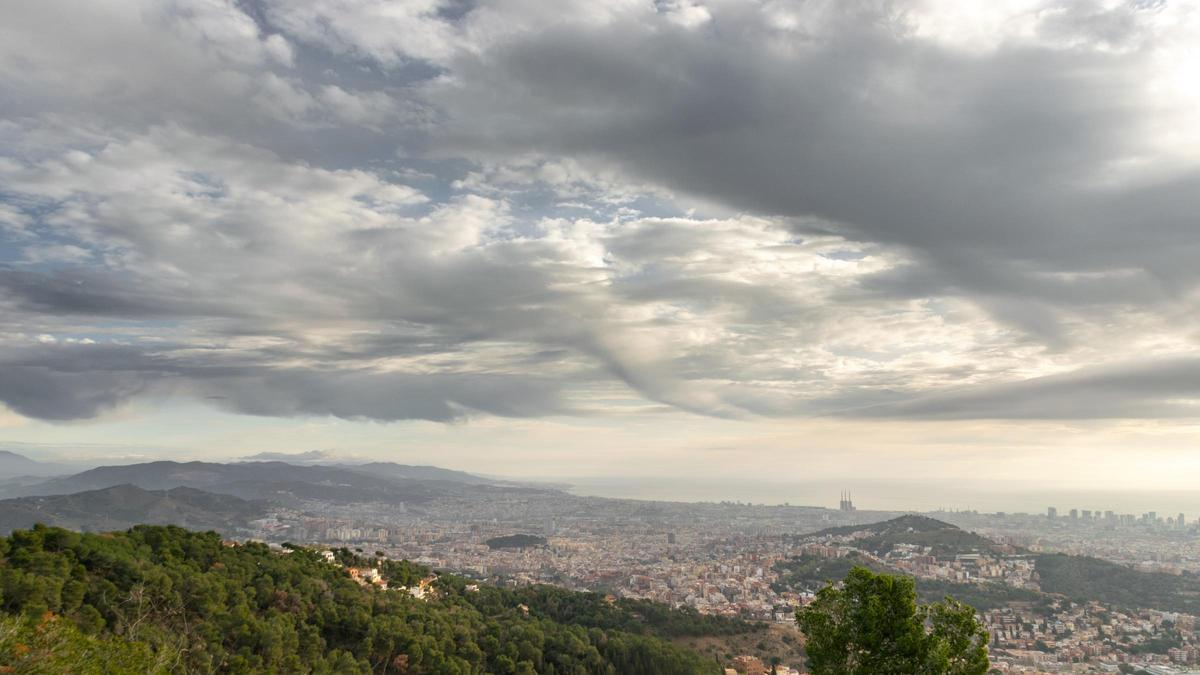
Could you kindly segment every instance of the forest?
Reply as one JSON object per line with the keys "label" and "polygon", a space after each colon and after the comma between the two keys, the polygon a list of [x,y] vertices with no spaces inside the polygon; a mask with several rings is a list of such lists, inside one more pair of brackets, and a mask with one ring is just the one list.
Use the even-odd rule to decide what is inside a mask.
{"label": "forest", "polygon": [[[295,546],[280,551],[258,543],[230,544],[213,532],[194,532],[171,526],[137,526],[121,533],[89,534],[38,525],[0,539],[0,666],[19,672],[426,673],[450,674],[481,673],[716,673],[719,665],[666,641],[670,637],[760,631],[758,624],[698,615],[656,604],[541,587],[513,590],[477,584],[453,575],[437,575],[432,595],[420,600],[403,589],[433,575],[421,566],[340,549],[331,565],[317,551]],[[376,567],[392,588],[387,590],[352,580],[346,566]]]}
{"label": "forest", "polygon": [[1063,595],[1077,602],[1097,601],[1123,608],[1153,607],[1159,609],[1196,614],[1200,613],[1200,580],[1193,574],[1172,575],[1164,573],[1144,572],[1097,558],[1054,553],[1039,555],[1035,562],[1043,591]]}

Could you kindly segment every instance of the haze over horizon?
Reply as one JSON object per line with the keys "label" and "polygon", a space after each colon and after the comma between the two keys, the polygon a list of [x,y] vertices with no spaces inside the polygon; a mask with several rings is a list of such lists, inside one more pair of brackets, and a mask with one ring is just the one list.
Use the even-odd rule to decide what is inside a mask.
{"label": "haze over horizon", "polygon": [[756,483],[774,504],[789,486],[849,486],[874,508],[969,507],[956,497],[1028,494],[1032,510],[1055,495],[1106,494],[1139,505],[1162,493],[1162,511],[1186,508],[1200,468],[1200,48],[1200,8],[1176,1],[639,1],[558,3],[556,11],[521,1],[124,0],[98,4],[43,0],[6,6],[0,46],[0,446],[39,459],[210,459],[315,451],[538,480],[573,479],[663,499],[724,489],[712,499],[746,499]]}

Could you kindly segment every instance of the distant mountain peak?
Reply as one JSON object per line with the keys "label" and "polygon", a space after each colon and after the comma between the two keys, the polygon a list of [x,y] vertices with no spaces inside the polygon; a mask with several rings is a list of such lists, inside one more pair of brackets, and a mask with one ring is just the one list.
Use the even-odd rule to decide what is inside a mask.
{"label": "distant mountain peak", "polygon": [[69,473],[70,469],[61,465],[37,461],[19,453],[8,450],[0,450],[0,477],[33,476],[49,476]]}
{"label": "distant mountain peak", "polygon": [[312,450],[301,452],[291,453],[266,451],[243,457],[238,461],[279,461],[296,463],[327,462],[335,459],[332,452],[325,450]]}

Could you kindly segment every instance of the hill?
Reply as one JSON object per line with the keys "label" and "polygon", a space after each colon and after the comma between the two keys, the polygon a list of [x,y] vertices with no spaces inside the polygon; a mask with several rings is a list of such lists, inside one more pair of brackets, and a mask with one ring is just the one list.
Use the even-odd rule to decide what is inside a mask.
{"label": "hill", "polygon": [[[274,551],[259,543],[225,547],[216,533],[194,533],[176,527],[138,526],[126,532],[95,535],[38,526],[0,539],[0,612],[11,617],[27,617],[35,636],[48,617],[58,617],[72,642],[89,639],[102,655],[121,642],[130,648],[121,657],[140,661],[110,672],[493,673],[705,674],[721,672],[716,663],[667,641],[667,637],[760,631],[761,626],[674,610],[651,602],[610,603],[601,596],[542,587],[511,591],[447,575],[434,577],[428,569],[402,561],[361,558],[344,549],[336,551],[337,565],[306,549]],[[345,567],[376,567],[393,590],[354,581]],[[421,599],[405,588],[432,579]],[[0,626],[20,619],[0,617]]]}
{"label": "hill", "polygon": [[[932,555],[947,558],[963,554],[995,551],[1004,548],[987,538],[933,518],[910,514],[882,522],[829,528],[800,537],[800,541],[841,541],[868,553],[851,552],[847,555],[829,558],[805,554],[775,564],[779,577],[772,587],[777,591],[815,591],[832,581],[843,579],[854,566],[863,566],[874,572],[912,576],[909,572],[886,561],[884,557],[899,545],[904,544],[928,547]],[[936,602],[949,595],[982,611],[1002,606],[1012,602],[1033,602],[1043,597],[1040,593],[993,581],[962,583],[948,580],[919,578],[916,585],[920,601],[927,603]]]}
{"label": "hill", "polygon": [[0,449],[0,477],[7,478],[26,476],[51,476],[70,473],[70,468],[64,465],[36,461],[18,453]]}
{"label": "hill", "polygon": [[477,485],[496,484],[501,483],[495,480],[460,471],[425,465],[406,465],[387,462],[375,462],[366,464],[350,465],[343,464],[335,466],[352,471],[365,474],[393,479],[431,481],[439,481]]}
{"label": "hill", "polygon": [[1060,594],[1078,602],[1093,600],[1124,608],[1151,608],[1200,615],[1200,578],[1190,574],[1177,575],[1144,572],[1121,565],[1091,557],[1060,554],[1043,554],[1036,558],[1036,569],[1043,592]]}
{"label": "hill", "polygon": [[158,490],[184,486],[203,489],[219,487],[242,481],[275,482],[297,481],[340,485],[389,486],[389,481],[334,467],[302,465],[295,465],[277,461],[233,463],[156,461],[145,463],[99,467],[69,476],[51,479],[29,488],[39,490],[39,494],[64,494],[125,484],[135,485],[144,489]]}
{"label": "hill", "polygon": [[120,485],[108,488],[65,495],[43,496],[0,500],[0,532],[5,533],[39,523],[89,531],[125,529],[137,523],[173,524],[196,529],[213,529],[229,532],[251,520],[265,515],[264,503],[247,501],[233,496],[208,493],[192,488],[181,487],[163,491],[147,491],[132,485]]}
{"label": "hill", "polygon": [[508,548],[526,548],[543,546],[548,542],[545,538],[538,536],[526,534],[515,534],[513,535],[496,537],[486,540],[484,543],[492,550]]}
{"label": "hill", "polygon": [[262,452],[241,458],[239,462],[279,461],[294,465],[313,465],[333,467],[384,478],[457,482],[469,484],[495,484],[503,482],[465,472],[428,465],[409,465],[387,462],[350,463],[336,460],[336,455],[327,451],[315,450],[304,452],[289,453],[283,452]]}
{"label": "hill", "polygon": [[[829,558],[805,555],[778,562],[774,567],[780,577],[771,585],[777,592],[792,591],[816,591],[828,583],[843,579],[854,566],[863,566],[877,573],[911,575],[902,570],[856,553],[852,553],[843,557]],[[976,583],[959,583],[950,581],[921,578],[916,583],[919,600],[925,603],[937,602],[948,595],[968,604],[980,611],[986,611],[1014,602],[1031,602],[1043,597],[1037,592],[1013,587],[998,582]]]}
{"label": "hill", "polygon": [[[1091,557],[1062,554],[1040,554],[1032,557],[1039,592],[1020,589],[996,583],[959,583],[921,578],[917,587],[923,598],[948,593],[982,610],[1010,602],[1048,600],[1050,595],[1058,595],[1078,603],[1095,602],[1118,608],[1144,608],[1200,614],[1200,576],[1186,573],[1179,575],[1144,572],[1119,564]],[[878,523],[830,528],[800,538],[812,541],[840,540],[876,556],[883,556],[899,544],[914,544],[931,547],[934,556],[951,556],[963,553],[996,551],[1002,548],[989,539],[931,518],[910,515]],[[775,585],[777,590],[814,590],[830,580],[842,578],[853,565],[863,565],[877,572],[904,573],[881,560],[852,553],[840,558],[825,558],[814,555],[803,555],[777,563],[776,568],[781,575]]]}
{"label": "hill", "polygon": [[906,514],[889,520],[866,524],[849,525],[827,528],[806,536],[823,536],[830,535],[841,536],[862,533],[877,535],[898,534],[916,532],[935,532],[950,529],[961,529],[953,525],[933,518],[914,514]]}
{"label": "hill", "polygon": [[931,547],[932,554],[941,556],[990,551],[997,549],[997,544],[989,539],[974,533],[965,531],[951,524],[928,517],[910,514],[882,522],[864,525],[853,525],[830,528],[802,537],[803,539],[833,537],[855,538],[857,547],[879,555],[885,554],[899,544],[908,544]]}
{"label": "hill", "polygon": [[131,485],[147,490],[167,490],[179,487],[189,487],[215,493],[234,495],[247,499],[267,499],[293,506],[300,501],[310,499],[347,503],[421,503],[441,496],[488,488],[455,481],[402,478],[397,471],[372,471],[364,469],[322,465],[295,465],[277,461],[229,463],[156,461],[147,463],[99,467],[76,474],[9,488],[8,493],[12,497],[58,495],[108,488],[118,485]]}

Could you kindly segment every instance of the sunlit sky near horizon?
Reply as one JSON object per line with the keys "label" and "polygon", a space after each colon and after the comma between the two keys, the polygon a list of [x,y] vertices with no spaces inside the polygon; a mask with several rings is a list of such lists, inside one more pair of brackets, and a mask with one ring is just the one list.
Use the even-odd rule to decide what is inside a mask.
{"label": "sunlit sky near horizon", "polygon": [[0,447],[43,459],[232,459],[264,452],[327,451],[335,457],[386,459],[535,479],[627,478],[632,485],[665,476],[694,485],[896,483],[882,508],[924,507],[928,484],[995,492],[1190,490],[1200,471],[1200,7],[1170,0],[677,1],[541,2],[526,0],[134,0],[91,2],[6,2],[0,29]]}

